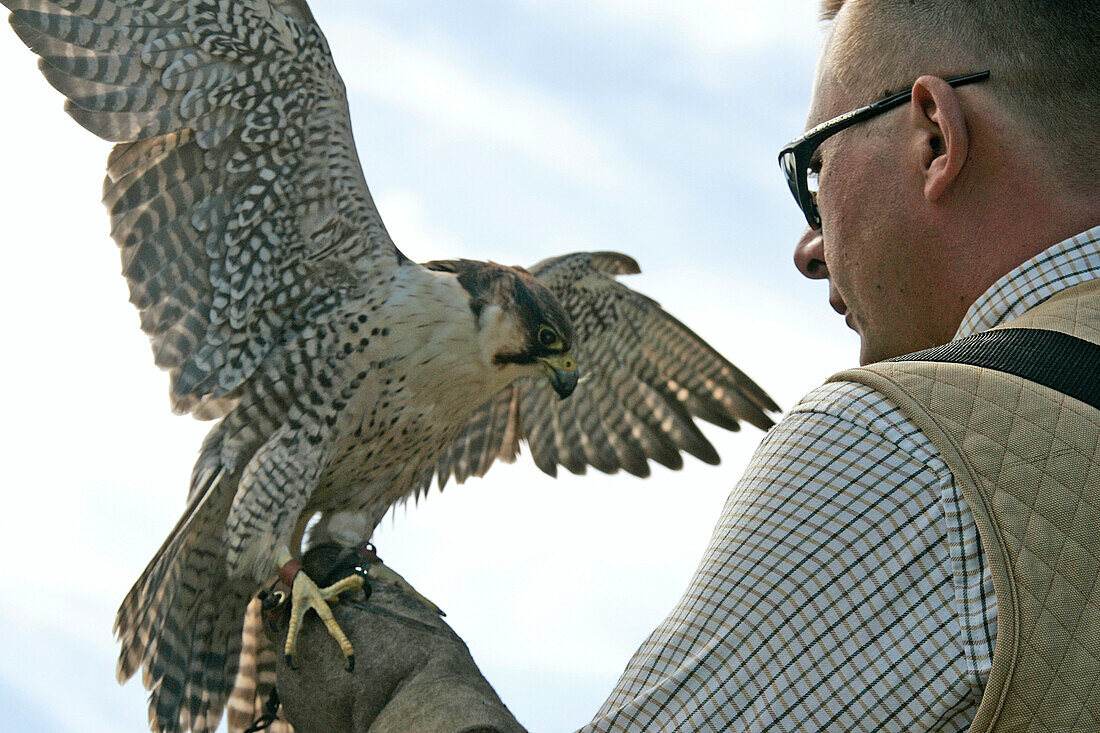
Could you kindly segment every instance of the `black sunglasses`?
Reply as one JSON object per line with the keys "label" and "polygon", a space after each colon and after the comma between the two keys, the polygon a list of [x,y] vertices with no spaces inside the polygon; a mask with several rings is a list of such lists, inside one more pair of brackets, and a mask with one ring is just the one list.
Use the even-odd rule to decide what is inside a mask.
{"label": "black sunglasses", "polygon": [[[820,230],[821,222],[816,203],[817,188],[815,172],[811,181],[810,162],[814,153],[824,140],[845,129],[907,102],[912,97],[910,89],[887,97],[871,104],[848,112],[816,126],[784,147],[779,154],[779,164],[785,175],[790,189],[812,229]],[[952,88],[987,79],[990,75],[989,71],[975,73],[944,79]]]}

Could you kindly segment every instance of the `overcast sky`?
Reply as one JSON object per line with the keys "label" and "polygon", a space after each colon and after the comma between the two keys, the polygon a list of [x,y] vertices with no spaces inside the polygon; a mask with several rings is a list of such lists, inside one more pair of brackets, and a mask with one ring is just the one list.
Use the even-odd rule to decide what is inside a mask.
{"label": "overcast sky", "polygon": [[[346,81],[362,167],[397,246],[414,259],[466,257],[528,265],[550,255],[585,249],[621,250],[636,257],[645,273],[627,280],[698,331],[787,407],[834,371],[856,363],[857,341],[827,305],[825,285],[800,278],[790,261],[802,220],[776,167],[776,151],[802,130],[820,34],[814,1],[622,0],[314,0],[314,9]],[[6,480],[0,534],[0,719],[8,730],[93,733],[146,729],[144,692],[135,680],[122,689],[114,681],[113,617],[117,605],[180,514],[192,461],[208,425],[169,415],[166,376],[156,370],[131,308],[98,198],[108,146],[73,124],[10,28],[0,33],[5,114],[0,115],[0,204],[5,264],[0,270],[0,305],[6,345],[0,367],[7,411],[2,449]],[[705,547],[719,510],[762,434],[750,426],[737,435],[708,430],[724,460],[718,468],[688,458],[681,473],[655,467],[654,477],[544,477],[525,459],[396,511],[375,536],[381,557],[442,607],[512,711],[533,731],[565,731],[585,723],[607,695],[633,650],[675,604]]]}

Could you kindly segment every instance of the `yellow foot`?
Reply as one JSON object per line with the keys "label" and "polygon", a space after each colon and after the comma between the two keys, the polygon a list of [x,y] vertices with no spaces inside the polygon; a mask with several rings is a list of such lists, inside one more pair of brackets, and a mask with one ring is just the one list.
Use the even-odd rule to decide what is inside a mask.
{"label": "yellow foot", "polygon": [[362,589],[364,582],[363,577],[356,575],[349,576],[332,585],[322,589],[301,570],[294,575],[291,593],[291,604],[290,617],[284,650],[286,664],[294,670],[293,657],[301,624],[305,614],[311,608],[316,611],[330,634],[339,645],[347,661],[346,667],[348,671],[353,671],[355,664],[354,650],[349,640],[337,623],[327,602],[335,599],[344,591]]}
{"label": "yellow foot", "polygon": [[379,561],[369,564],[366,568],[366,574],[369,579],[394,585],[421,602],[434,613],[441,616],[446,615],[438,606],[420,593],[399,574]]}

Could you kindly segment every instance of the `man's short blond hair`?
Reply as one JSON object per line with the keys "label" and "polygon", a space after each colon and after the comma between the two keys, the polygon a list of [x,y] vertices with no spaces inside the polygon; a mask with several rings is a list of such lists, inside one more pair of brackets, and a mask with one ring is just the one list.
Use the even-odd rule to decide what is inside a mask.
{"label": "man's short blond hair", "polygon": [[833,67],[842,86],[870,99],[904,88],[923,73],[946,76],[990,69],[992,77],[982,85],[993,91],[1029,130],[1070,185],[1086,187],[1094,192],[1100,184],[1100,0],[822,0],[822,18],[831,22],[844,6],[846,30],[843,38],[833,40]]}

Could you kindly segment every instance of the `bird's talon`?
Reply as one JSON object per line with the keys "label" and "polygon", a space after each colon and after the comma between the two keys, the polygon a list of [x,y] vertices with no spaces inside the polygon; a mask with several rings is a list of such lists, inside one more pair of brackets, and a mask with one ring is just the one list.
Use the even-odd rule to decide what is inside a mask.
{"label": "bird's talon", "polygon": [[351,654],[347,656],[347,663],[345,668],[348,673],[353,672],[355,667],[355,654]]}
{"label": "bird's talon", "polygon": [[299,668],[294,664],[293,659],[293,655],[288,653],[284,657],[287,667],[296,672]]}
{"label": "bird's talon", "polygon": [[286,594],[280,591],[273,591],[268,589],[260,590],[258,597],[261,603],[261,617],[269,630],[273,632],[277,631],[278,610],[279,611],[286,599]]}
{"label": "bird's talon", "polygon": [[261,607],[264,612],[271,612],[279,608],[286,600],[286,593],[280,590],[270,591],[265,590],[260,592]]}
{"label": "bird's talon", "polygon": [[346,657],[353,657],[353,649],[351,644],[333,616],[330,603],[338,598],[340,593],[351,590],[358,590],[366,585],[365,579],[357,575],[352,575],[322,589],[305,573],[296,572],[292,580],[290,617],[284,649],[287,665],[292,669],[297,669],[293,664],[292,656],[295,651],[301,624],[308,610],[312,609],[317,613],[329,634],[337,643]]}

